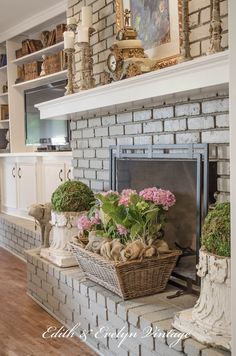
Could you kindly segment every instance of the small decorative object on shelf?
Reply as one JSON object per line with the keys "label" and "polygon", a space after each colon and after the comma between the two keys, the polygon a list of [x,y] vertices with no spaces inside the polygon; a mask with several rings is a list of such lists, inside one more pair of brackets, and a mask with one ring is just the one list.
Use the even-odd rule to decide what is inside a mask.
{"label": "small decorative object on shelf", "polygon": [[49,247],[49,237],[52,226],[50,222],[51,218],[51,212],[52,204],[50,203],[47,203],[43,204],[35,204],[31,205],[28,211],[28,214],[34,218],[39,224],[41,231],[41,246],[46,247],[44,248]]}
{"label": "small decorative object on shelf", "polygon": [[3,93],[7,93],[8,91],[8,82],[6,82],[6,84],[2,86],[2,91]]}
{"label": "small decorative object on shelf", "polygon": [[201,277],[201,290],[199,299],[193,308],[177,313],[172,326],[182,332],[186,332],[200,342],[212,346],[231,350],[231,270],[230,247],[230,203],[219,203],[208,214],[205,220],[202,233],[202,247],[200,251],[199,263],[197,267],[198,271],[198,276]]}
{"label": "small decorative object on shelf", "polygon": [[41,36],[41,41],[43,45],[43,46],[45,49],[48,45],[48,41],[50,33],[50,31],[49,31],[45,30],[47,31],[42,31]]}
{"label": "small decorative object on shelf", "polygon": [[185,61],[192,60],[192,57],[190,51],[190,47],[189,36],[190,32],[189,27],[189,0],[182,0],[182,26],[180,36],[180,44],[181,42],[180,49],[180,53],[179,62],[183,62]]}
{"label": "small decorative object on shelf", "polygon": [[208,54],[212,54],[223,51],[223,49],[221,45],[222,35],[222,29],[220,13],[220,0],[211,0],[211,18],[210,33],[211,37],[210,42],[210,47],[208,53]]}
{"label": "small decorative object on shelf", "polygon": [[6,54],[0,54],[0,67],[6,66],[7,64],[7,58]]}
{"label": "small decorative object on shelf", "polygon": [[8,104],[3,104],[1,105],[0,106],[0,120],[8,120],[9,118],[9,109]]}
{"label": "small decorative object on shelf", "polygon": [[141,41],[137,39],[137,33],[131,25],[131,11],[125,8],[123,15],[124,17],[124,28],[120,29],[117,34],[116,41],[111,48],[111,52],[107,59],[107,68],[103,76],[103,84],[106,84],[112,81],[115,81],[139,75],[143,73],[150,72],[154,67],[157,61],[149,58],[145,53]]}
{"label": "small decorative object on shelf", "polygon": [[83,183],[76,181],[67,181],[59,186],[52,195],[51,201],[52,205],[51,223],[52,225],[52,237],[49,248],[42,248],[40,254],[43,257],[60,267],[70,267],[76,265],[76,261],[70,249],[70,242],[72,241],[72,237],[77,233],[77,222],[79,218],[85,211],[90,209],[91,204],[94,200],[94,195],[90,188]]}
{"label": "small decorative object on shelf", "polygon": [[43,63],[42,61],[40,76],[45,76],[46,75],[45,66],[45,61],[47,57],[45,56],[47,55],[42,55]]}
{"label": "small decorative object on shelf", "polygon": [[79,236],[74,238],[71,244],[81,268],[84,272],[86,277],[102,285],[120,296],[124,299],[128,299],[157,293],[164,290],[173,269],[181,252],[169,249],[168,245],[163,239],[166,218],[168,211],[175,203],[175,197],[171,192],[155,188],[148,188],[139,193],[130,189],[125,190],[120,194],[114,191],[97,194],[95,204],[87,214],[81,216],[78,221]]}

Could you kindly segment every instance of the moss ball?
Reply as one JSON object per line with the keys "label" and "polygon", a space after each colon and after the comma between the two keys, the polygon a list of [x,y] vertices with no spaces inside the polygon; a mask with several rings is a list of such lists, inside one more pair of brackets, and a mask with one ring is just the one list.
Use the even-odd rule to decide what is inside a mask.
{"label": "moss ball", "polygon": [[209,212],[205,220],[202,232],[202,244],[206,249],[210,253],[220,256],[225,257],[230,257],[230,235],[231,231],[230,230],[230,203],[218,203],[213,210]]}
{"label": "moss ball", "polygon": [[92,190],[85,184],[79,181],[67,181],[59,186],[52,195],[51,201],[52,205],[52,209],[57,212],[79,212],[89,210],[91,206],[95,199]]}

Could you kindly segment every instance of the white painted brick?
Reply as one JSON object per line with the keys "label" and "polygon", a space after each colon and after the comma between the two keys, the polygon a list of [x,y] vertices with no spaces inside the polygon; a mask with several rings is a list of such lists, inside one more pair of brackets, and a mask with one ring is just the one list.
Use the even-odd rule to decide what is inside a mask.
{"label": "white painted brick", "polygon": [[200,42],[194,42],[196,43],[192,43],[190,47],[191,52],[191,56],[193,57],[197,57],[200,56],[201,53]]}
{"label": "white painted brick", "polygon": [[67,307],[69,306],[65,305],[64,305],[60,303],[59,308],[60,313],[62,313],[62,314],[66,319],[68,321],[72,321],[73,319],[73,313],[71,309]]}
{"label": "white painted brick", "polygon": [[190,28],[194,26],[200,25],[199,24],[199,13],[197,13],[199,12],[195,13],[189,16],[189,22]]}
{"label": "white painted brick", "polygon": [[189,118],[188,121],[188,128],[191,129],[207,129],[214,128],[214,117],[212,116],[208,116],[204,117],[199,117]]}
{"label": "white painted brick", "polygon": [[150,326],[150,324],[156,323],[160,321],[168,319],[172,317],[178,311],[177,308],[167,308],[169,309],[162,310],[156,311],[158,312],[153,312],[146,314],[142,317],[141,315],[140,320],[140,326],[142,330],[146,327]]}
{"label": "white painted brick", "polygon": [[83,138],[87,138],[94,137],[94,129],[84,129],[82,132],[82,136]]}
{"label": "white painted brick", "polygon": [[101,125],[101,118],[92,118],[91,120],[90,118],[88,122],[89,126],[90,127],[100,127]]}
{"label": "white painted brick", "polygon": [[103,18],[108,16],[112,14],[114,10],[113,5],[113,3],[109,4],[105,7],[100,10],[99,13],[99,18]]}
{"label": "white painted brick", "polygon": [[143,121],[150,120],[152,118],[152,114],[151,110],[143,110],[145,111],[140,111],[134,112],[134,121]]}
{"label": "white painted brick", "polygon": [[102,127],[104,128],[96,128],[95,131],[95,137],[101,137],[108,136],[108,128],[106,127]]}
{"label": "white painted brick", "polygon": [[216,100],[206,101],[202,103],[202,109],[203,113],[208,113],[221,112],[228,111],[229,109],[229,99],[227,98],[225,99],[220,99]]}
{"label": "white painted brick", "polygon": [[201,353],[201,356],[230,356],[230,353],[226,351],[218,349],[209,348],[207,349],[203,349]]}
{"label": "white painted brick", "polygon": [[174,116],[174,111],[173,107],[166,107],[162,108],[157,108],[153,110],[153,118],[156,119],[163,119],[170,118]]}
{"label": "white painted brick", "polygon": [[227,15],[228,13],[228,2],[227,0],[225,1],[221,1],[220,4],[220,12],[221,16]]}
{"label": "white painted brick", "polygon": [[101,138],[93,138],[95,139],[90,139],[89,142],[89,147],[92,148],[98,148],[102,146],[102,143]]}
{"label": "white painted brick", "polygon": [[112,136],[123,135],[124,131],[124,129],[122,125],[117,125],[115,126],[111,126],[109,129],[109,134]]}
{"label": "white painted brick", "polygon": [[176,136],[176,142],[177,144],[188,143],[199,143],[200,141],[200,134],[198,133],[191,133],[187,132],[185,133],[177,133]]}
{"label": "white painted brick", "polygon": [[155,135],[153,139],[153,143],[156,144],[173,144],[174,142],[174,135],[172,134],[161,134],[159,135]]}
{"label": "white painted brick", "polygon": [[187,119],[183,119],[175,120],[177,119],[173,119],[171,120],[166,120],[164,123],[164,130],[168,132],[169,131],[183,131],[187,129],[186,120]]}
{"label": "white painted brick", "polygon": [[95,150],[93,149],[86,149],[83,151],[84,157],[85,158],[95,158]]}
{"label": "white painted brick", "polygon": [[229,131],[227,130],[221,131],[223,130],[213,130],[215,131],[211,131],[203,132],[202,135],[202,142],[205,143],[228,143],[229,141]]}
{"label": "white painted brick", "polygon": [[89,160],[81,159],[79,159],[78,162],[78,167],[81,168],[89,168]]}
{"label": "white painted brick", "polygon": [[96,157],[99,158],[109,158],[109,150],[107,149],[97,149],[96,152]]}
{"label": "white painted brick", "polygon": [[122,136],[124,137],[118,137],[117,140],[117,144],[120,145],[133,145],[134,138],[132,137],[128,137]]}
{"label": "white painted brick", "polygon": [[80,169],[75,169],[74,172],[74,176],[78,178],[84,178],[84,170]]}
{"label": "white painted brick", "polygon": [[142,133],[142,125],[140,124],[133,124],[129,125],[126,125],[125,128],[125,134],[138,134]]}
{"label": "white painted brick", "polygon": [[90,179],[96,179],[96,171],[92,170],[85,170],[84,173],[84,177]]}
{"label": "white painted brick", "polygon": [[97,172],[97,179],[102,180],[107,180],[108,182],[109,178],[109,171],[104,171],[106,170],[99,172]]}
{"label": "white painted brick", "polygon": [[108,126],[116,124],[115,123],[115,116],[113,115],[111,116],[106,116],[102,118],[102,124],[103,126],[107,126],[108,124]]}
{"label": "white painted brick", "polygon": [[199,10],[205,7],[210,6],[210,0],[191,0],[189,3],[189,13],[191,13]]}
{"label": "white painted brick", "polygon": [[90,168],[101,169],[102,167],[102,161],[98,160],[90,160],[89,164]]}
{"label": "white painted brick", "polygon": [[131,112],[129,113],[122,113],[117,115],[117,122],[120,123],[125,123],[132,122],[132,114]]}
{"label": "white painted brick", "polygon": [[136,145],[151,144],[152,144],[152,136],[148,136],[140,135],[136,137],[134,137],[134,144]]}
{"label": "white painted brick", "polygon": [[210,7],[203,9],[200,14],[200,20],[202,24],[206,23],[211,21],[211,14]]}
{"label": "white painted brick", "polygon": [[229,115],[227,114],[223,115],[217,115],[216,118],[216,127],[220,127],[218,128],[225,127],[229,127]]}
{"label": "white painted brick", "polygon": [[78,130],[84,128],[88,127],[88,120],[78,120],[77,123],[77,128]]}
{"label": "white painted brick", "polygon": [[37,276],[36,275],[32,275],[32,282],[36,285],[41,288],[42,284],[42,283],[41,279]]}
{"label": "white painted brick", "polygon": [[114,145],[116,145],[116,139],[114,138],[103,138],[102,141],[102,147],[108,147]]}
{"label": "white painted brick", "polygon": [[153,122],[144,123],[143,126],[143,132],[145,133],[149,133],[154,132],[152,133],[161,132],[163,131],[163,126],[161,121],[154,121],[156,122],[151,121]]}
{"label": "white painted brick", "polygon": [[230,190],[230,179],[228,178],[218,178],[217,181],[217,187],[219,191],[228,192],[229,194]]}
{"label": "white painted brick", "polygon": [[220,159],[229,159],[230,157],[230,150],[229,145],[219,145],[217,148],[217,152],[219,160]]}
{"label": "white painted brick", "polygon": [[94,189],[96,191],[103,191],[103,186],[104,188],[103,182],[97,181],[91,181],[91,189]]}
{"label": "white painted brick", "polygon": [[207,348],[208,347],[200,343],[195,340],[189,338],[184,341],[184,352],[186,355],[197,356],[201,355],[202,350]]}
{"label": "white painted brick", "polygon": [[202,55],[203,55],[209,52],[210,44],[210,39],[205,39],[207,40],[203,40],[201,43],[201,49]]}
{"label": "white painted brick", "polygon": [[202,25],[191,30],[189,38],[190,38],[190,42],[192,42],[209,37],[209,24],[204,24],[206,25]]}
{"label": "white painted brick", "polygon": [[198,115],[200,112],[200,104],[198,103],[188,103],[190,104],[186,104],[176,105],[175,110],[176,116],[191,116]]}
{"label": "white painted brick", "polygon": [[221,161],[217,163],[217,173],[221,175],[230,175],[230,164],[229,162]]}
{"label": "white painted brick", "polygon": [[[86,139],[82,139],[84,140],[77,140],[77,148],[80,148],[78,149],[83,148],[88,148],[89,146],[89,141]],[[77,154],[77,151],[76,152]]]}

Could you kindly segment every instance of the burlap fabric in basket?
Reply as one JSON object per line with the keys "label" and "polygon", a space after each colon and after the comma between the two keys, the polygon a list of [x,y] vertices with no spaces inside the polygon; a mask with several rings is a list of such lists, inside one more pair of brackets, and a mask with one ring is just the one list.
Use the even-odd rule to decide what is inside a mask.
{"label": "burlap fabric in basket", "polygon": [[87,278],[103,286],[118,295],[125,300],[138,297],[155,294],[164,290],[171,274],[181,253],[180,251],[174,250],[168,253],[162,254],[158,257],[150,258],[139,260],[124,262],[116,262],[107,260],[99,255],[86,250],[77,245],[70,243],[79,265]]}

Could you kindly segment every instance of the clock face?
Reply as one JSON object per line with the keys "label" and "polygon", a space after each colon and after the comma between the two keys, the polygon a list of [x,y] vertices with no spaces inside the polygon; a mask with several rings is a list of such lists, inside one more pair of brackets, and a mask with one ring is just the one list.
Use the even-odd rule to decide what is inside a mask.
{"label": "clock face", "polygon": [[115,71],[117,67],[117,61],[115,55],[111,53],[108,57],[107,63],[108,67],[108,68],[111,72],[115,72]]}

